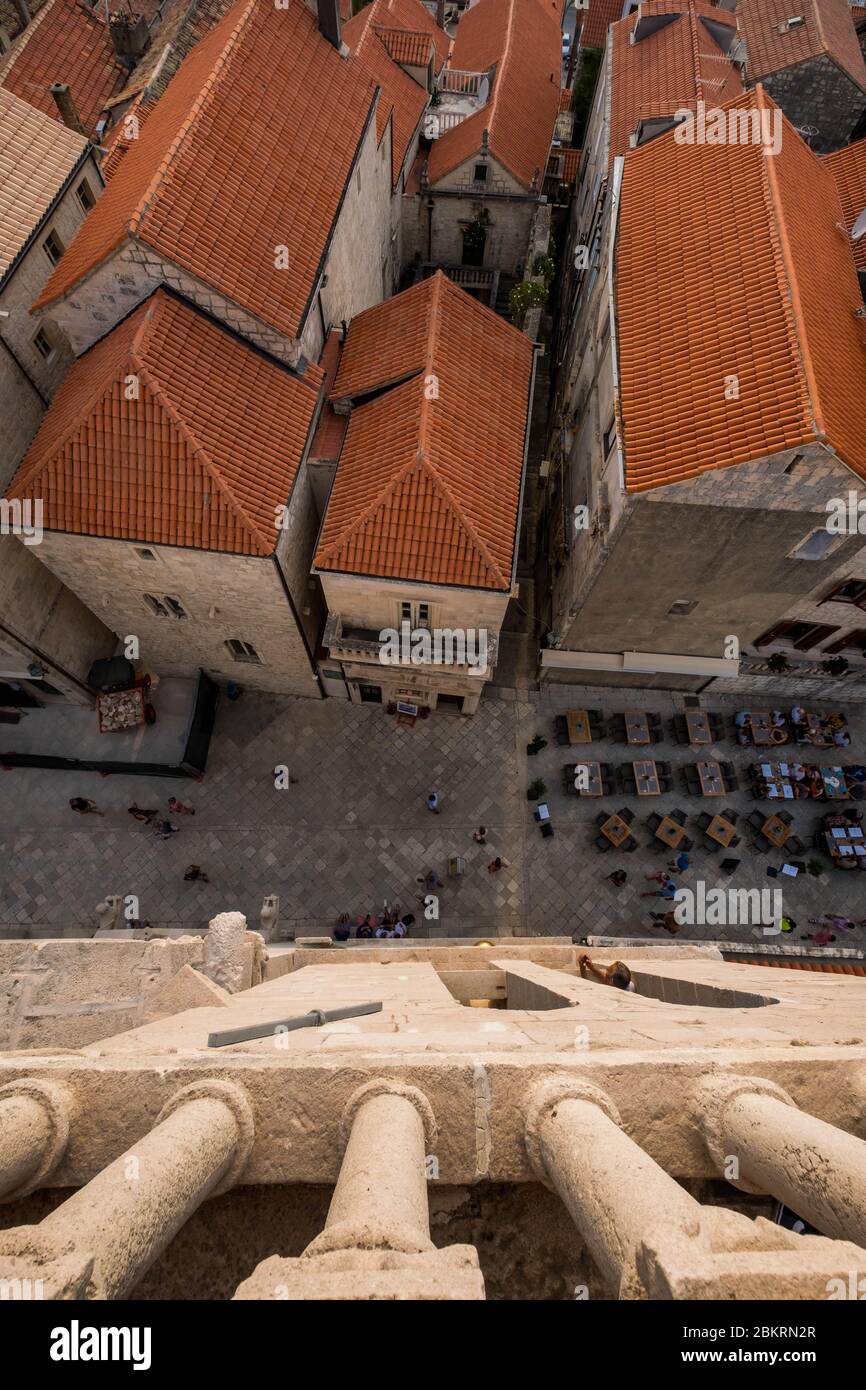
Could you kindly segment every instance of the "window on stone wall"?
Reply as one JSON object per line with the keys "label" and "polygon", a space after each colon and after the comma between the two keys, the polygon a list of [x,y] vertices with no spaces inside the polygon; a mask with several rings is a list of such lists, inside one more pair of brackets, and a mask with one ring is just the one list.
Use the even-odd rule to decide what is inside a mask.
{"label": "window on stone wall", "polygon": [[474,172],[473,177],[475,182],[486,182],[488,173],[488,166],[482,162],[474,166]]}
{"label": "window on stone wall", "polygon": [[262,658],[252,644],[240,639],[228,639],[225,644],[234,660],[252,664],[262,664]]}
{"label": "window on stone wall", "polygon": [[788,554],[788,558],[812,561],[819,561],[825,558],[840,542],[842,538],[828,531],[825,526],[814,529]]}
{"label": "window on stone wall", "polygon": [[823,648],[823,652],[828,655],[838,654],[847,651],[854,651],[866,656],[866,629],[856,629],[836,639],[827,646]]}
{"label": "window on stone wall", "polygon": [[40,357],[46,362],[50,361],[54,354],[55,350],[51,342],[44,329],[39,328],[33,338],[33,346]]}
{"label": "window on stone wall", "polygon": [[687,616],[695,609],[698,601],[692,600],[676,600],[668,610],[668,616]]}
{"label": "window on stone wall", "polygon": [[817,624],[806,622],[788,621],[777,624],[755,640],[754,645],[757,648],[781,641],[799,650],[809,650],[819,645],[839,630],[838,626]]}
{"label": "window on stone wall", "polygon": [[830,589],[821,601],[822,603],[833,602],[852,604],[866,611],[866,581],[861,581],[857,579],[849,579]]}
{"label": "window on stone wall", "polygon": [[76,195],[82,210],[86,213],[95,206],[95,198],[89,184],[86,179],[82,179],[76,189]]}
{"label": "window on stone wall", "polygon": [[604,433],[602,441],[603,447],[603,458],[607,458],[613,447],[616,437],[615,417],[612,416],[607,428]]}
{"label": "window on stone wall", "polygon": [[57,233],[52,229],[43,242],[43,248],[52,266],[56,266],[60,260],[64,251],[64,245]]}
{"label": "window on stone wall", "polygon": [[189,615],[180,599],[175,596],[163,595],[159,596],[145,593],[142,597],[153,615],[160,617],[173,617],[177,619],[187,619]]}

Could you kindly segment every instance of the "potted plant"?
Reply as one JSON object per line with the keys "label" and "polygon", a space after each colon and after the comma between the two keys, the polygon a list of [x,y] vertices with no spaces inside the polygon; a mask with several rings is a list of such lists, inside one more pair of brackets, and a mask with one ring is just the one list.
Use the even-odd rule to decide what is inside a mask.
{"label": "potted plant", "polygon": [[830,658],[822,662],[822,669],[828,674],[832,676],[841,676],[845,674],[849,668],[849,663],[847,659],[838,655]]}
{"label": "potted plant", "polygon": [[547,746],[547,740],[538,734],[536,734],[531,742],[527,746],[526,750],[528,756],[533,756],[540,752],[543,747]]}
{"label": "potted plant", "polygon": [[768,668],[775,673],[781,673],[789,670],[789,662],[786,654],[781,652],[775,652],[768,659]]}
{"label": "potted plant", "polygon": [[525,319],[527,311],[535,305],[543,304],[547,300],[548,290],[546,284],[530,280],[523,280],[513,287],[509,296],[509,311],[513,322],[516,326],[521,327]]}
{"label": "potted plant", "polygon": [[534,779],[527,789],[526,795],[528,800],[533,801],[539,801],[547,793],[547,787],[545,782],[541,779]]}

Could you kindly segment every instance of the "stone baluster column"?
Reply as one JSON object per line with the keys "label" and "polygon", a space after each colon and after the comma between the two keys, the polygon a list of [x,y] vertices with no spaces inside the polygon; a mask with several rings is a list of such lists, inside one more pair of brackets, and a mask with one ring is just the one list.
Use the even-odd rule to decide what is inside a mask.
{"label": "stone baluster column", "polygon": [[17,1200],[39,1187],[56,1167],[66,1149],[69,1131],[70,1097],[59,1084],[32,1079],[23,1079],[0,1087],[0,1201]]}
{"label": "stone baluster column", "polygon": [[206,1081],[185,1087],[164,1107],[154,1128],[53,1212],[37,1227],[21,1227],[0,1235],[0,1253],[16,1275],[36,1270],[45,1283],[47,1297],[117,1299],[128,1293],[173,1238],[182,1225],[206,1198],[229,1189],[238,1179],[249,1156],[254,1134],[252,1113],[244,1091],[232,1082]]}
{"label": "stone baluster column", "polygon": [[323,1232],[304,1250],[304,1258],[336,1250],[354,1249],[399,1251],[407,1254],[435,1250],[430,1237],[425,1156],[435,1145],[436,1127],[430,1103],[418,1089],[381,1079],[361,1087],[352,1097],[344,1113],[343,1126],[348,1141]]}
{"label": "stone baluster column", "polygon": [[622,1130],[617,1109],[603,1090],[589,1083],[554,1077],[540,1083],[531,1095],[526,1125],[526,1145],[536,1174],[559,1193],[608,1286],[621,1298],[645,1298],[645,1292],[635,1266],[636,1252],[644,1236],[661,1222],[679,1228],[686,1236],[699,1234],[701,1206]]}
{"label": "stone baluster column", "polygon": [[759,1193],[771,1193],[826,1236],[845,1239],[866,1247],[866,1142],[799,1109],[784,1089],[762,1078],[731,1076],[707,1077],[699,1090],[698,1109],[708,1150],[720,1174],[727,1176],[731,1158],[738,1160],[739,1175],[734,1184]]}

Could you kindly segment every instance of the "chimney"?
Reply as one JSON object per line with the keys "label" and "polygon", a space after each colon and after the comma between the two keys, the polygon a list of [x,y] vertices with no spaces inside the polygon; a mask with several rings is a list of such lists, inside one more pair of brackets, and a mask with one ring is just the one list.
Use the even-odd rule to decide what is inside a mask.
{"label": "chimney", "polygon": [[439,27],[444,29],[445,23],[445,13],[446,11],[445,0],[437,0],[436,17],[436,22]]}
{"label": "chimney", "polygon": [[67,84],[54,83],[49,90],[58,108],[61,119],[66,126],[83,135],[87,135],[78,114],[74,99]]}
{"label": "chimney", "polygon": [[147,49],[149,42],[149,33],[146,19],[143,13],[128,14],[118,11],[109,14],[109,31],[116,55],[122,65],[131,70]]}
{"label": "chimney", "polygon": [[339,52],[342,48],[341,25],[339,6],[339,0],[316,0],[318,17],[318,26],[321,33]]}

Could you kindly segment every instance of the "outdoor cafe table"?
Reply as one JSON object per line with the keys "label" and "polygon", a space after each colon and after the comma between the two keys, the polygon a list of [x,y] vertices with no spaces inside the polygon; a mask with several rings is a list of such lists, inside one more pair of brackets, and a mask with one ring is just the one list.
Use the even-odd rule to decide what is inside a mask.
{"label": "outdoor cafe table", "polygon": [[813,746],[822,747],[833,747],[833,737],[828,739],[821,732],[822,721],[829,716],[815,712],[806,712],[806,725],[810,736],[809,741]]}
{"label": "outdoor cafe table", "polygon": [[751,713],[750,727],[753,741],[756,745],[765,745],[780,744],[787,741],[787,736],[784,730],[778,728],[772,724],[769,711],[759,711]]}
{"label": "outdoor cafe table", "polygon": [[624,715],[628,744],[648,744],[650,740],[649,724],[646,714],[642,712],[625,710]]}
{"label": "outdoor cafe table", "polygon": [[685,714],[690,744],[708,744],[713,741],[712,733],[706,711],[692,710]]}
{"label": "outdoor cafe table", "polygon": [[581,796],[601,796],[603,792],[602,780],[599,762],[595,761],[574,764],[574,782],[575,788]]}
{"label": "outdoor cafe table", "polygon": [[849,795],[842,767],[829,767],[820,769],[826,795],[828,799],[847,799]]}
{"label": "outdoor cafe table", "polygon": [[661,790],[655,761],[636,761],[632,763],[638,796],[659,795]]}
{"label": "outdoor cafe table", "polygon": [[793,784],[794,780],[791,771],[791,767],[787,762],[777,764],[773,763],[763,763],[759,765],[760,774],[767,787],[767,798],[772,799],[782,799],[791,800],[795,799]]}
{"label": "outdoor cafe table", "polygon": [[592,738],[587,710],[566,710],[566,717],[569,742],[573,744],[590,743]]}
{"label": "outdoor cafe table", "polygon": [[631,829],[628,823],[616,814],[612,814],[604,824],[600,827],[602,835],[606,837],[615,848],[620,847],[631,834]]}
{"label": "outdoor cafe table", "polygon": [[664,816],[654,832],[655,837],[660,839],[672,849],[676,849],[686,834],[685,827],[669,816]]}
{"label": "outdoor cafe table", "polygon": [[726,849],[736,835],[736,826],[723,817],[717,814],[711,821],[704,832],[706,836]]}
{"label": "outdoor cafe table", "polygon": [[835,827],[825,833],[825,838],[829,852],[834,859],[851,861],[855,858],[862,859],[866,856],[866,838],[861,827]]}
{"label": "outdoor cafe table", "polygon": [[772,815],[766,819],[761,828],[761,832],[767,840],[777,848],[782,848],[793,832],[792,826],[788,824],[777,815]]}
{"label": "outdoor cafe table", "polygon": [[697,769],[700,780],[702,793],[703,796],[720,796],[725,794],[725,788],[720,764],[715,760],[697,762]]}

